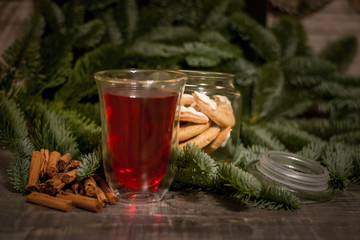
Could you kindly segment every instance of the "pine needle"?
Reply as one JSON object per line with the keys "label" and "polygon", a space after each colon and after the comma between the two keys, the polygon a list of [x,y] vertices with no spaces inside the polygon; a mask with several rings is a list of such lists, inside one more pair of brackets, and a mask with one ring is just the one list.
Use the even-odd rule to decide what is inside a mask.
{"label": "pine needle", "polygon": [[9,179],[11,184],[12,184],[14,189],[22,193],[25,193],[25,191],[28,179],[28,174],[30,166],[30,160],[28,159],[21,158],[10,162],[10,163],[7,171],[9,175]]}
{"label": "pine needle", "polygon": [[316,161],[321,161],[321,157],[323,153],[325,147],[325,143],[309,143],[300,150],[297,154],[307,158]]}
{"label": "pine needle", "polygon": [[243,124],[241,135],[241,138],[245,145],[251,145],[254,143],[264,146],[269,149],[272,150],[285,150],[286,148],[284,144],[277,138],[271,133],[263,127],[259,125],[249,125]]}
{"label": "pine needle", "polygon": [[238,167],[239,167],[244,170],[247,170],[248,166],[255,162],[259,160],[259,155],[264,152],[269,151],[269,149],[263,146],[259,145],[253,145],[246,148],[241,145],[236,148],[233,159],[233,164]]}
{"label": "pine needle", "polygon": [[279,186],[273,184],[269,182],[262,181],[262,187],[261,196],[257,198],[255,198],[253,204],[257,207],[262,208],[266,208],[272,210],[276,210],[282,208],[293,210],[300,208],[300,199],[292,193],[289,191]]}
{"label": "pine needle", "polygon": [[32,116],[34,120],[33,124],[35,129],[34,130],[36,137],[36,147],[39,149],[48,149],[51,151],[57,151],[61,153],[69,153],[76,158],[79,153],[78,145],[72,132],[69,125],[64,121],[64,118],[53,110],[49,109],[46,105],[40,104],[35,104],[33,110],[34,112]]}
{"label": "pine needle", "polygon": [[316,143],[320,144],[324,142],[323,140],[318,137],[307,132],[299,129],[297,128],[285,121],[277,121],[275,122],[270,122],[265,125],[267,130],[268,130],[276,137],[282,142],[285,144],[286,148],[290,150],[291,151],[298,151],[304,146],[310,143]]}
{"label": "pine needle", "polygon": [[265,117],[272,108],[277,97],[279,97],[283,87],[284,79],[282,72],[278,65],[273,63],[267,63],[262,66],[259,72],[259,77],[255,80],[253,96],[252,103],[252,114],[253,118],[257,119],[261,119]]}
{"label": "pine needle", "polygon": [[325,148],[322,158],[322,162],[324,163],[328,170],[330,175],[331,181],[332,186],[336,189],[342,190],[346,189],[348,184],[349,180],[348,180],[352,173],[353,167],[353,161],[350,149],[343,143],[329,143]]}
{"label": "pine needle", "polygon": [[81,155],[79,159],[80,161],[80,163],[77,169],[76,175],[78,180],[80,180],[84,179],[93,175],[100,166],[101,164],[101,155],[99,151],[94,151],[94,152],[87,154]]}
{"label": "pine needle", "polygon": [[15,190],[24,193],[27,182],[31,156],[34,149],[33,145],[28,137],[28,131],[25,118],[23,113],[19,107],[14,100],[5,98],[0,100],[0,115],[2,116],[0,119],[0,140],[9,144],[11,150],[15,158],[15,159],[11,161],[7,170],[9,177],[10,182],[13,186]]}
{"label": "pine needle", "polygon": [[237,198],[256,197],[260,196],[261,190],[261,184],[258,179],[257,179],[251,174],[237,167],[231,163],[220,163],[218,170],[219,177],[222,181],[222,184],[218,187],[222,188],[221,185],[224,185],[229,190],[235,193],[231,193],[232,196]]}
{"label": "pine needle", "polygon": [[263,59],[269,62],[271,61],[275,61],[279,60],[280,56],[280,50],[281,52],[280,46],[276,38],[272,32],[268,31],[259,24],[254,20],[244,13],[238,12],[234,12],[230,17],[231,22],[234,29],[238,32],[242,39],[250,42],[250,47],[254,49],[259,55]]}
{"label": "pine needle", "polygon": [[100,145],[101,141],[101,127],[97,125],[92,121],[82,115],[76,111],[66,110],[68,111],[62,111],[61,114],[66,122],[69,123],[71,130],[75,137],[79,147],[79,151],[84,154],[93,152]]}
{"label": "pine needle", "polygon": [[203,152],[200,148],[195,145],[190,145],[188,144],[180,150],[177,164],[178,166],[178,170],[173,183],[172,187],[176,189],[180,189],[185,187],[206,188],[210,188],[214,185],[217,178],[217,165],[214,159],[213,159],[207,154]]}
{"label": "pine needle", "polygon": [[12,142],[16,142],[17,139],[22,139],[28,137],[28,132],[27,125],[26,121],[24,117],[24,113],[13,99],[6,98],[0,99],[0,111],[1,115],[0,122],[0,140],[5,141],[10,143]]}
{"label": "pine needle", "polygon": [[356,36],[344,36],[344,37],[328,43],[321,51],[319,55],[323,58],[328,60],[336,64],[336,65],[340,71],[345,71],[350,64],[353,60],[356,55],[357,49],[357,41]]}

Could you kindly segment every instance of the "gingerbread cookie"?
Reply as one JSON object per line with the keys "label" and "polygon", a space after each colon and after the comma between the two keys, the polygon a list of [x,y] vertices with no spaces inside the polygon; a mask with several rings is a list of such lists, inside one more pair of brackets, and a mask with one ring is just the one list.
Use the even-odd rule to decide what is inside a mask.
{"label": "gingerbread cookie", "polygon": [[180,121],[196,123],[208,123],[209,121],[209,119],[204,113],[197,111],[192,107],[187,107],[181,106],[180,113]]}
{"label": "gingerbread cookie", "polygon": [[182,98],[181,99],[181,106],[188,106],[194,103],[194,99],[192,95],[188,94],[183,94]]}
{"label": "gingerbread cookie", "polygon": [[220,131],[220,128],[217,126],[212,126],[200,134],[193,138],[180,144],[179,143],[179,147],[183,147],[187,144],[194,144],[201,148],[205,147],[215,139]]}
{"label": "gingerbread cookie", "polygon": [[206,147],[204,150],[206,153],[210,154],[220,147],[224,147],[227,141],[227,140],[230,136],[231,127],[229,126],[228,126],[220,132],[213,142],[207,146]]}
{"label": "gingerbread cookie", "polygon": [[216,96],[215,101],[211,99],[207,96],[198,92],[195,92],[192,94],[193,96],[197,106],[200,108],[201,112],[205,114],[207,116],[215,123],[219,126],[225,128],[228,126],[232,126],[231,127],[235,125],[235,118],[230,102],[224,101],[224,99],[222,98],[217,97]]}
{"label": "gingerbread cookie", "polygon": [[209,121],[208,123],[202,124],[188,124],[184,126],[181,126],[179,129],[178,135],[179,141],[180,142],[187,140],[201,133],[210,127],[211,123]]}

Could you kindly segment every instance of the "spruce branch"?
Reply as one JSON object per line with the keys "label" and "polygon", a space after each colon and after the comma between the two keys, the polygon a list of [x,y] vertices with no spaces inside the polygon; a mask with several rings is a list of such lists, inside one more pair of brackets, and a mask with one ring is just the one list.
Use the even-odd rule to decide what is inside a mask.
{"label": "spruce branch", "polygon": [[246,147],[247,146],[255,144],[258,144],[270,149],[271,150],[286,150],[286,148],[284,144],[277,138],[265,128],[259,125],[251,125],[243,124],[242,128],[241,137],[242,140]]}
{"label": "spruce branch", "polygon": [[296,56],[291,58],[282,65],[283,72],[288,80],[292,85],[303,87],[310,87],[318,84],[325,78],[335,73],[336,69],[335,65],[330,62],[323,59],[310,57]]}
{"label": "spruce branch", "polygon": [[342,190],[346,189],[349,181],[349,177],[351,176],[353,168],[353,161],[349,147],[342,143],[330,143],[325,146],[324,152],[322,157],[322,161],[325,165],[329,172],[332,186],[336,189]]}
{"label": "spruce branch", "polygon": [[7,170],[9,177],[10,182],[13,186],[15,190],[24,193],[27,182],[28,176],[28,172],[30,165],[30,161],[33,150],[34,152],[34,147],[28,136],[29,134],[26,121],[24,117],[24,113],[13,99],[4,98],[0,100],[0,115],[2,116],[0,119],[0,140],[9,144],[11,151],[15,158],[10,163]]}
{"label": "spruce branch", "polygon": [[278,19],[278,20],[275,24],[271,26],[271,31],[273,32],[277,39],[281,47],[281,54],[282,58],[286,60],[287,59],[295,55],[297,50],[298,44],[301,39],[298,36],[298,27],[299,23],[297,23],[293,20],[289,18],[283,17]]}
{"label": "spruce branch", "polygon": [[77,167],[77,171],[76,175],[78,180],[81,180],[86,178],[92,176],[101,165],[101,160],[102,160],[100,151],[96,150],[94,152],[86,154],[84,154],[79,157],[80,163],[78,169]]}
{"label": "spruce branch", "polygon": [[302,91],[301,89],[295,88],[288,86],[284,87],[281,92],[273,101],[272,106],[270,106],[268,112],[266,116],[264,116],[264,120],[270,121],[273,120],[285,118],[293,118],[305,113],[313,104],[313,100],[311,94],[307,91]]}
{"label": "spruce branch", "polygon": [[109,40],[108,41],[112,44],[120,44],[124,41],[122,33],[118,26],[114,17],[114,9],[108,9],[102,16],[102,18],[105,24],[106,28],[106,35],[107,35]]}
{"label": "spruce branch", "polygon": [[116,6],[115,11],[115,15],[114,16],[120,29],[123,31],[122,34],[124,36],[124,40],[127,42],[131,42],[133,39],[136,33],[138,27],[139,15],[139,10],[137,5],[136,0],[123,0],[125,1],[120,1]]}
{"label": "spruce branch", "polygon": [[357,40],[355,36],[345,36],[335,41],[330,42],[323,48],[319,54],[320,57],[326,59],[331,62],[332,62],[337,66],[340,71],[345,71],[350,64],[353,60],[356,55],[357,49]]}
{"label": "spruce branch", "polygon": [[10,182],[15,190],[22,193],[25,193],[26,186],[28,181],[28,174],[30,166],[30,159],[21,158],[19,159],[13,160],[9,165],[7,172],[9,174],[9,178]]}
{"label": "spruce branch", "polygon": [[348,132],[335,135],[334,135],[328,140],[331,142],[343,142],[347,144],[352,144],[352,145],[356,144],[360,144],[360,130],[358,130],[356,131]]}
{"label": "spruce branch", "polygon": [[173,44],[178,45],[185,42],[194,41],[198,40],[198,35],[196,31],[190,27],[188,26],[160,26],[153,29],[149,33],[145,34],[138,38],[144,41],[148,41],[161,43],[168,44]]}
{"label": "spruce branch", "polygon": [[269,150],[267,147],[259,145],[254,144],[246,148],[242,145],[239,145],[235,150],[233,160],[233,164],[238,167],[246,171],[249,166],[253,163],[259,160],[259,155]]}
{"label": "spruce branch", "polygon": [[321,144],[325,142],[320,138],[305,131],[298,129],[288,122],[284,121],[277,121],[273,122],[270,122],[265,125],[266,129],[268,130],[276,137],[287,146],[285,147],[291,151],[298,151],[304,146],[310,143],[314,143]]}
{"label": "spruce branch", "polygon": [[103,20],[99,19],[94,19],[92,20],[87,22],[82,25],[78,26],[75,30],[74,39],[74,47],[79,48],[85,49],[89,49],[93,48],[99,44],[105,34],[106,30],[106,26]]}
{"label": "spruce branch", "polygon": [[207,2],[212,4],[207,4],[210,6],[205,6],[205,10],[201,12],[205,15],[200,19],[199,23],[201,28],[204,29],[210,28],[214,25],[222,18],[223,18],[228,8],[230,1],[231,0],[226,0],[222,1],[218,1],[215,5],[212,1],[205,1],[205,5]]}
{"label": "spruce branch", "polygon": [[190,145],[188,144],[180,150],[177,162],[178,170],[171,188],[180,189],[186,187],[204,188],[208,189],[213,187],[217,179],[217,165],[215,161],[207,154],[203,152],[200,148],[194,145]]}
{"label": "spruce branch", "polygon": [[64,34],[66,31],[65,21],[65,17],[63,12],[59,5],[54,2],[55,1],[47,0],[37,0],[38,4],[39,7],[45,19],[46,23],[46,25],[50,28],[53,33],[59,33]]}
{"label": "spruce branch", "polygon": [[57,151],[63,153],[69,153],[75,157],[79,154],[78,144],[71,130],[69,125],[65,121],[62,115],[57,113],[53,110],[48,108],[46,105],[38,103],[33,106],[32,113],[30,113],[33,119],[34,133],[36,137],[36,147],[39,149],[48,149],[51,151]]}
{"label": "spruce branch", "polygon": [[291,124],[295,124],[301,129],[319,137],[326,140],[329,140],[331,136],[341,134],[348,132],[360,130],[360,121],[358,120],[350,119],[334,120],[322,118],[312,118],[310,119],[300,119],[290,120],[294,123]]}
{"label": "spruce branch", "polygon": [[269,31],[264,28],[254,20],[244,13],[236,12],[231,15],[230,17],[233,28],[238,32],[242,39],[250,42],[250,47],[254,49],[258,53],[260,57],[266,61],[278,61],[280,57],[280,50],[281,52],[280,46],[276,38],[273,33]]}
{"label": "spruce branch", "polygon": [[1,115],[0,122],[0,140],[9,143],[15,143],[19,139],[23,139],[29,136],[28,132],[27,123],[25,119],[24,114],[17,103],[13,99],[6,98],[0,98],[0,111]]}
{"label": "spruce branch", "polygon": [[252,101],[252,118],[251,116],[253,122],[257,120],[265,117],[272,108],[274,104],[275,99],[279,96],[281,92],[283,87],[284,79],[283,75],[278,65],[274,63],[267,63],[261,67],[259,73],[259,77],[255,80],[253,96]]}
{"label": "spruce branch", "polygon": [[260,195],[261,196],[254,199],[253,204],[254,206],[262,208],[266,208],[272,210],[276,210],[282,208],[288,209],[291,210],[299,209],[300,207],[300,199],[292,193],[289,191],[280,186],[278,186],[270,182],[261,181],[262,186],[262,190]]}
{"label": "spruce branch", "polygon": [[92,152],[100,146],[101,140],[101,127],[93,122],[93,121],[85,117],[78,112],[73,110],[67,110],[60,113],[63,117],[65,122],[69,123],[70,128],[75,137],[79,147],[79,151],[84,154]]}
{"label": "spruce branch", "polygon": [[119,64],[121,62],[119,56],[123,55],[123,50],[121,46],[115,45],[104,45],[91,51],[87,53],[81,57],[76,60],[70,80],[67,83],[63,85],[61,89],[55,93],[55,100],[63,101],[69,103],[69,105],[75,104],[85,97],[90,97],[96,95],[97,91],[94,79],[93,77],[94,73],[105,68],[110,69],[120,67]]}
{"label": "spruce branch", "polygon": [[231,163],[220,163],[218,170],[219,179],[221,180],[221,185],[219,185],[219,191],[224,191],[223,186],[232,193],[230,193],[231,196],[239,199],[252,197],[256,197],[260,196],[261,190],[261,184],[258,179],[257,179],[251,174],[237,167]]}
{"label": "spruce branch", "polygon": [[301,150],[297,152],[297,154],[312,160],[317,161],[321,161],[321,157],[322,155],[326,144],[324,143],[308,143],[308,144],[304,146]]}
{"label": "spruce branch", "polygon": [[150,58],[164,58],[177,57],[183,54],[184,50],[183,48],[175,45],[154,42],[142,41],[137,41],[137,42],[133,44],[133,45],[126,49],[126,54],[133,57],[136,56],[140,56]]}
{"label": "spruce branch", "polygon": [[360,86],[360,76],[356,76],[350,75],[343,73],[337,72],[329,76],[328,80],[329,82],[333,82],[341,84],[344,86],[353,86],[357,87]]}
{"label": "spruce branch", "polygon": [[[40,85],[40,93],[48,88],[53,88],[61,85],[68,81],[71,75],[72,71],[72,62],[74,58],[72,50],[71,42],[66,35],[56,34],[52,34],[43,39],[41,49],[42,69],[41,73],[47,77],[37,84],[34,84],[34,82],[29,82],[27,88],[32,88],[34,93]],[[33,86],[36,85],[36,88]]]}

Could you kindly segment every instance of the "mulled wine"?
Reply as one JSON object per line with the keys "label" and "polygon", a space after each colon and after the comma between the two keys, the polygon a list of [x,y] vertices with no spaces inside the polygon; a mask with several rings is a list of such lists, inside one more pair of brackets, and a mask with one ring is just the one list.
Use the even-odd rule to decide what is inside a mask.
{"label": "mulled wine", "polygon": [[157,88],[148,88],[144,87],[124,88],[107,88],[103,93],[107,127],[107,137],[109,154],[114,175],[117,181],[121,184],[127,187],[138,190],[152,188],[156,189],[157,184],[161,181],[166,172],[170,156],[174,120],[177,103],[178,93],[174,91]]}

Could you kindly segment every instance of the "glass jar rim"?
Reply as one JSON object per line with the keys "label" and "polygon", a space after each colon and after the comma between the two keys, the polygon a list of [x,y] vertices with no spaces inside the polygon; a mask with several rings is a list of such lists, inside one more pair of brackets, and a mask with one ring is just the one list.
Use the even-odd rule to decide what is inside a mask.
{"label": "glass jar rim", "polygon": [[[103,70],[95,73],[94,76],[95,80],[102,82],[115,83],[119,81],[130,82],[146,83],[150,81],[153,82],[177,82],[187,80],[187,75],[179,71],[174,70],[170,70],[164,69],[165,70],[151,69],[145,69],[129,68],[127,69],[113,69]],[[135,76],[137,74],[144,74],[146,73],[155,73],[162,74],[166,73],[170,75],[167,77],[157,78],[153,77],[141,78]],[[134,76],[130,77],[130,74]]]}
{"label": "glass jar rim", "polygon": [[220,72],[216,72],[197,70],[177,70],[180,72],[186,73],[189,78],[203,78],[216,80],[227,79],[232,79],[236,76],[233,74]]}
{"label": "glass jar rim", "polygon": [[328,171],[316,161],[304,157],[296,154],[278,151],[269,151],[260,155],[260,160],[256,164],[256,169],[264,175],[272,180],[273,180],[287,186],[292,189],[297,189],[316,192],[320,191],[324,191],[328,189],[328,182],[330,178]]}

